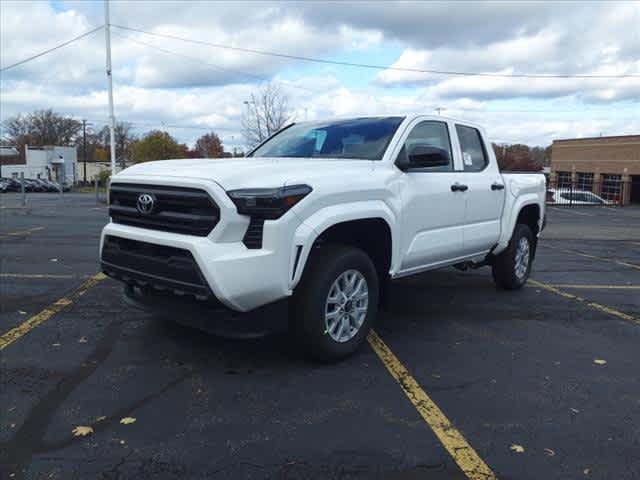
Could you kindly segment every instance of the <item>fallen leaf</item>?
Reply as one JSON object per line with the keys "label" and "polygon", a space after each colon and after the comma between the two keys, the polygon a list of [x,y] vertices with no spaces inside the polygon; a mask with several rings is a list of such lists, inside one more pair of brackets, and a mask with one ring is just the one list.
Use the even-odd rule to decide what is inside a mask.
{"label": "fallen leaf", "polygon": [[608,362],[606,360],[602,359],[594,359],[594,361],[593,362],[598,365],[604,365]]}
{"label": "fallen leaf", "polygon": [[52,346],[55,347],[59,347],[62,345],[59,343],[53,343]]}
{"label": "fallen leaf", "polygon": [[549,456],[555,456],[555,451],[551,449],[547,448],[544,448],[544,453]]}
{"label": "fallen leaf", "polygon": [[136,420],[136,418],[130,417],[125,417],[120,420],[121,425],[122,424],[126,424],[125,425],[134,423]]}
{"label": "fallen leaf", "polygon": [[511,450],[517,453],[523,453],[525,448],[520,445],[516,444],[512,444],[510,448],[510,450]]}
{"label": "fallen leaf", "polygon": [[77,437],[78,436],[85,436],[90,434],[94,432],[93,428],[88,426],[78,426],[73,429],[72,433]]}
{"label": "fallen leaf", "polygon": [[11,407],[6,411],[11,412],[17,408],[14,406]]}
{"label": "fallen leaf", "polygon": [[28,314],[27,313],[26,311],[20,310],[19,309],[19,314],[24,315]]}
{"label": "fallen leaf", "polygon": [[570,411],[576,414],[579,413],[579,410],[574,408],[570,408]]}
{"label": "fallen leaf", "polygon": [[84,337],[80,337],[80,340],[79,338],[78,343],[87,343],[87,337],[83,336]]}
{"label": "fallen leaf", "polygon": [[98,418],[97,416],[96,422],[100,422],[105,420],[108,417],[104,416],[99,416]]}
{"label": "fallen leaf", "polygon": [[59,260],[57,258],[53,258],[49,260],[52,262],[56,262]]}
{"label": "fallen leaf", "polygon": [[120,444],[123,445],[125,444],[125,441],[124,440],[120,440]]}
{"label": "fallen leaf", "polygon": [[11,423],[10,426],[11,428],[15,428],[16,424],[15,423]]}
{"label": "fallen leaf", "polygon": [[589,475],[590,474],[590,470],[591,469],[587,468],[583,470],[583,474],[585,475]]}

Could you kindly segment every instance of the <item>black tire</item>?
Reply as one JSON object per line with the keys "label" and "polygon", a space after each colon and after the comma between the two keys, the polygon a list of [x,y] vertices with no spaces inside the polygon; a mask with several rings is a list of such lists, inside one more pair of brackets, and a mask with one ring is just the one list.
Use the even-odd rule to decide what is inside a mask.
{"label": "black tire", "polygon": [[[377,314],[379,294],[379,282],[375,267],[368,255],[358,248],[342,245],[327,245],[314,251],[307,263],[301,282],[297,287],[292,298],[289,325],[290,332],[303,354],[322,361],[338,360],[355,352],[365,339]],[[354,270],[360,273],[366,281],[368,292],[368,303],[366,315],[360,327],[352,338],[343,342],[336,341],[327,331],[325,320],[325,307],[330,290],[337,279],[345,272]]]}
{"label": "black tire", "polygon": [[[494,280],[498,287],[508,290],[516,290],[521,288],[526,282],[529,276],[532,266],[534,247],[534,239],[530,227],[524,224],[517,224],[511,239],[507,248],[494,259],[492,270]],[[527,268],[522,275],[517,275],[516,262],[516,255],[522,238],[526,239],[529,247]]]}

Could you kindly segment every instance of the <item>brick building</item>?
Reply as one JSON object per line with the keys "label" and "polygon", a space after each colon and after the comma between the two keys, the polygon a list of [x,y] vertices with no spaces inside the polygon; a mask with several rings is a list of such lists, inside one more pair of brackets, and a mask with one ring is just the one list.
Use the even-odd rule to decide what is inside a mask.
{"label": "brick building", "polygon": [[628,135],[574,139],[555,140],[552,145],[550,183],[552,187],[591,191],[604,198],[621,204],[640,203],[640,135]]}

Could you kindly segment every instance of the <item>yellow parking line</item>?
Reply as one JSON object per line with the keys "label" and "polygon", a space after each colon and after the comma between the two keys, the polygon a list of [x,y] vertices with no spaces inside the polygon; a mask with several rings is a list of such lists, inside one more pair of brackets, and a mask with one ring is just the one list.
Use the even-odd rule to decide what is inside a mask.
{"label": "yellow parking line", "polygon": [[608,314],[640,325],[640,319],[612,308],[587,300],[579,296],[563,291],[556,287],[531,279],[527,281],[532,285],[546,290],[568,299],[574,300],[585,304],[590,307]]}
{"label": "yellow parking line", "polygon": [[627,289],[631,290],[640,289],[640,285],[595,285],[573,284],[553,284],[552,287],[559,288],[582,289],[619,289],[623,290]]}
{"label": "yellow parking line", "polygon": [[73,293],[66,297],[63,297],[37,314],[33,316],[21,324],[0,336],[0,351],[38,326],[66,307],[78,300],[87,290],[106,278],[105,274],[98,273],[81,284]]}
{"label": "yellow parking line", "polygon": [[45,227],[41,226],[40,227],[36,227],[29,229],[21,231],[10,232],[2,235],[0,235],[0,239],[1,238],[20,236],[25,236],[37,231],[43,230]]}
{"label": "yellow parking line", "polygon": [[367,339],[369,344],[390,373],[401,387],[405,394],[467,477],[473,480],[489,480],[496,479],[495,474],[468,443],[463,436],[452,424],[440,409],[427,394],[380,337],[372,330]]}
{"label": "yellow parking line", "polygon": [[[0,278],[7,278],[30,279],[67,279],[78,278],[74,275],[56,274],[29,274],[7,273],[0,273]],[[81,278],[85,278],[88,276],[86,275],[79,277]]]}
{"label": "yellow parking line", "polygon": [[546,247],[564,252],[565,253],[569,253],[581,256],[586,258],[599,260],[613,263],[630,268],[636,269],[640,269],[640,265],[606,258],[580,252],[575,250],[565,249],[549,245],[545,245]]}

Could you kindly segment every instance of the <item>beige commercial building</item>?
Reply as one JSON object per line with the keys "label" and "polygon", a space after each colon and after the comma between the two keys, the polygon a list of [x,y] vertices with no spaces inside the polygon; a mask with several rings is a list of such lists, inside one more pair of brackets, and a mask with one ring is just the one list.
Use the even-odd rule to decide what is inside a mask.
{"label": "beige commercial building", "polygon": [[591,191],[606,199],[621,204],[640,203],[640,135],[616,136],[557,140],[553,141],[551,159],[551,170],[549,179],[551,187],[565,188],[569,187],[578,190]]}

